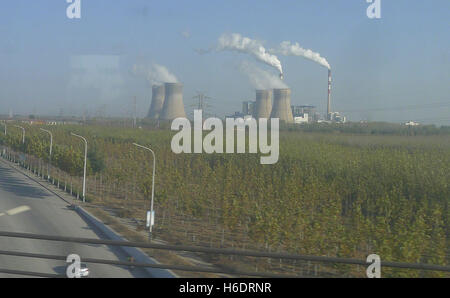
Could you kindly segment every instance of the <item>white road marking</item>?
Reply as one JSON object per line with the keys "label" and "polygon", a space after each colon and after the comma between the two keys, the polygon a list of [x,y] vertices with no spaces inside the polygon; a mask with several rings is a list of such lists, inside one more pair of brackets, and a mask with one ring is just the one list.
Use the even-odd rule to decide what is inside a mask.
{"label": "white road marking", "polygon": [[32,209],[28,206],[21,206],[9,210],[4,213],[0,213],[0,216],[7,215],[11,216],[16,215],[30,210]]}

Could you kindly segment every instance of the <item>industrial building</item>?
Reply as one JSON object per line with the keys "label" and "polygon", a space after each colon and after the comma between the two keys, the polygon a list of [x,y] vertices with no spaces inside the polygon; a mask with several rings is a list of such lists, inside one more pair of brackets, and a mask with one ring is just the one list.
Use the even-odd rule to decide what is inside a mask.
{"label": "industrial building", "polygon": [[234,119],[241,118],[245,119],[244,118],[249,116],[247,115],[245,115],[241,112],[236,112],[232,115],[226,116],[226,118],[232,118]]}
{"label": "industrial building", "polygon": [[281,122],[299,124],[325,122],[345,123],[347,121],[346,117],[341,115],[337,112],[331,112],[331,70],[328,70],[328,77],[327,112],[325,119],[316,111],[316,106],[310,105],[305,105],[291,106],[291,89],[287,88],[281,89],[276,89],[256,90],[256,101],[244,101],[242,104],[242,112],[237,112],[230,117],[235,118],[245,118],[252,117],[256,119],[265,118],[279,118]]}
{"label": "industrial building", "polygon": [[[255,101],[244,101],[242,104],[242,112],[237,112],[230,117],[235,118],[247,118],[251,117],[258,119],[279,118],[281,122],[301,124],[307,123],[322,122],[321,117],[316,110],[316,106],[308,105],[291,106],[291,89],[287,88],[281,89],[264,89],[256,90],[255,95]],[[165,84],[152,86],[152,102],[147,117],[151,119],[171,120],[181,117],[186,117],[183,101],[183,85],[179,83],[165,83]],[[328,76],[327,113],[325,118],[325,122],[329,122],[346,123],[346,118],[338,113],[331,111],[331,70],[328,70]]]}
{"label": "industrial building", "polygon": [[[316,110],[316,106],[310,105],[302,105],[298,106],[293,106],[291,107],[294,119],[294,122],[299,123],[309,123],[316,122],[320,119],[320,115],[318,114]],[[295,119],[298,118],[297,120]]]}
{"label": "industrial building", "polygon": [[332,122],[341,123],[346,123],[347,120],[345,116],[340,115],[340,113],[338,112],[330,112],[328,115],[327,120]]}
{"label": "industrial building", "polygon": [[297,124],[305,124],[310,122],[310,119],[308,114],[306,112],[304,115],[300,116],[294,116],[294,123]]}
{"label": "industrial building", "polygon": [[265,118],[267,119],[272,118],[277,118],[286,123],[297,123],[297,124],[314,122],[319,120],[320,117],[316,110],[316,106],[309,105],[291,106],[291,89],[277,89],[273,90],[269,89],[263,90],[256,90],[256,101],[244,101],[242,104],[242,112],[237,112],[230,118],[241,118],[252,117],[256,119]]}
{"label": "industrial building", "polygon": [[252,115],[254,114],[254,110],[255,102],[251,101],[244,101],[242,104],[242,114],[247,115]]}

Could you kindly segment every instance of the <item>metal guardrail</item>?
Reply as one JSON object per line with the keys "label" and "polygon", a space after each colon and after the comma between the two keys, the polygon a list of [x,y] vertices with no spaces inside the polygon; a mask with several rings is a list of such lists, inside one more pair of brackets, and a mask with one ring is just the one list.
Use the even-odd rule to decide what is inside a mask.
{"label": "metal guardrail", "polygon": [[26,276],[36,277],[51,278],[64,278],[65,276],[66,275],[51,274],[35,272],[26,271],[14,270],[0,268],[0,273],[15,275]]}
{"label": "metal guardrail", "polygon": [[[5,237],[42,240],[61,242],[65,242],[87,244],[97,244],[111,246],[120,246],[146,248],[176,251],[184,251],[202,253],[218,254],[251,257],[297,260],[339,264],[349,264],[366,266],[369,265],[365,260],[346,258],[301,255],[281,253],[275,253],[227,249],[219,249],[189,246],[167,245],[124,241],[106,240],[72,237],[42,235],[26,233],[6,232],[0,231],[0,237]],[[257,272],[244,272],[184,266],[177,266],[157,264],[146,264],[105,260],[91,259],[91,263],[98,262],[103,262],[106,264],[142,267],[148,267],[186,271],[221,273],[251,276],[272,277],[301,277],[299,276],[288,276]],[[429,264],[412,263],[390,262],[382,261],[380,266],[385,267],[408,269],[450,272],[450,266],[445,266]],[[21,256],[55,258],[62,259],[66,257],[21,253],[14,253],[23,255]],[[13,252],[0,252],[0,254],[13,254]]]}
{"label": "metal guardrail", "polygon": [[[277,274],[258,272],[251,272],[227,270],[223,270],[208,268],[204,268],[196,266],[167,265],[159,264],[154,264],[108,260],[104,259],[82,258],[83,263],[102,264],[118,266],[163,269],[196,272],[208,273],[231,274],[242,276],[254,277],[273,278],[297,278],[302,277],[297,275]],[[7,251],[0,251],[0,255],[14,256],[23,257],[43,259],[66,261],[67,256],[50,255]],[[49,276],[52,277],[59,277],[57,276]]]}

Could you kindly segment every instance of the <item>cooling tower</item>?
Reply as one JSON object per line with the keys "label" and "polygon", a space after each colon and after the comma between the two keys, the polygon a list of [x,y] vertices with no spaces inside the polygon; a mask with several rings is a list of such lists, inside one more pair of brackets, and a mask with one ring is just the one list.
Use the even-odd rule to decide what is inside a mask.
{"label": "cooling tower", "polygon": [[282,121],[289,123],[293,123],[294,121],[292,112],[291,107],[291,89],[273,89],[273,98],[274,100],[270,118],[278,118]]}
{"label": "cooling tower", "polygon": [[186,117],[183,101],[183,96],[182,92],[183,88],[183,85],[179,83],[165,83],[165,96],[164,103],[160,119],[167,120],[172,120],[176,118],[182,117]]}
{"label": "cooling tower", "polygon": [[152,90],[152,100],[149,112],[146,118],[157,119],[160,117],[163,107],[165,95],[165,90],[164,85],[153,85]]}
{"label": "cooling tower", "polygon": [[256,102],[254,110],[253,117],[256,119],[265,118],[269,118],[272,110],[272,90],[256,90]]}

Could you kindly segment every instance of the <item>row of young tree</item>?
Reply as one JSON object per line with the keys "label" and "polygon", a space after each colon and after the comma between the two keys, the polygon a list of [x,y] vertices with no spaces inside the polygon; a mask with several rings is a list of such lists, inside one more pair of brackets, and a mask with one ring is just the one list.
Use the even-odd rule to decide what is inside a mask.
{"label": "row of young tree", "polygon": [[[72,175],[81,175],[83,162],[82,145],[68,133],[75,130],[88,138],[90,148],[88,168],[90,174],[102,173],[104,179],[121,187],[136,185],[141,193],[148,197],[151,192],[151,156],[133,146],[133,141],[150,146],[157,155],[156,204],[160,210],[173,208],[176,202],[185,213],[205,221],[213,221],[231,231],[239,229],[245,231],[254,243],[296,253],[345,257],[365,258],[368,254],[377,253],[386,261],[418,262],[444,265],[448,263],[449,250],[450,148],[450,137],[392,137],[344,136],[286,131],[281,133],[279,162],[274,165],[260,165],[258,155],[246,154],[185,154],[175,155],[170,148],[171,133],[163,130],[110,129],[106,127],[94,126],[64,127],[54,127],[55,145],[52,163]],[[24,146],[18,132],[0,137],[0,143],[44,159],[48,158],[48,140],[35,129],[31,129]],[[394,276],[413,276],[418,273],[396,270]],[[441,273],[431,272],[432,277]]]}
{"label": "row of young tree", "polygon": [[448,135],[450,134],[450,126],[421,125],[415,126],[410,126],[406,125],[382,122],[370,122],[364,123],[350,122],[343,124],[315,123],[298,126],[299,125],[291,125],[288,129],[292,131],[314,132],[329,133],[367,134],[372,135],[393,135],[416,136]]}

